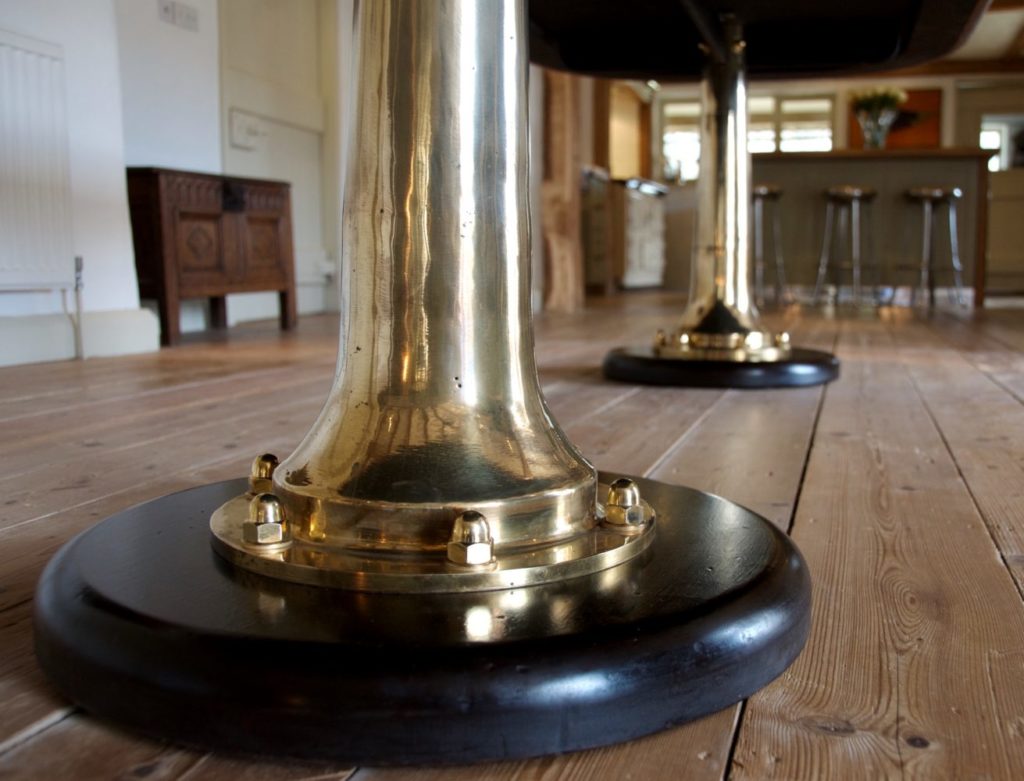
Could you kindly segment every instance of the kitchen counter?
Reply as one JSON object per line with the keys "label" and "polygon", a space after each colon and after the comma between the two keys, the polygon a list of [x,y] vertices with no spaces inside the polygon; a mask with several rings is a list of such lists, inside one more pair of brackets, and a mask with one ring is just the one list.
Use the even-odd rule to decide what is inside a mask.
{"label": "kitchen counter", "polygon": [[[970,149],[898,150],[840,150],[825,152],[753,154],[753,183],[770,183],[783,187],[783,195],[780,201],[784,255],[790,284],[813,287],[822,246],[825,208],[824,189],[846,184],[875,188],[877,195],[864,214],[866,229],[864,282],[872,283],[870,264],[877,258],[880,282],[885,285],[915,285],[922,240],[922,208],[904,197],[907,188],[926,186],[960,187],[964,194],[957,206],[960,252],[966,286],[973,280],[975,307],[983,304],[985,292],[985,254],[987,233],[988,151]],[[942,288],[953,283],[944,209],[935,222],[936,284]],[[842,248],[840,258],[847,257],[849,243]],[[847,271],[842,283],[849,284]]]}

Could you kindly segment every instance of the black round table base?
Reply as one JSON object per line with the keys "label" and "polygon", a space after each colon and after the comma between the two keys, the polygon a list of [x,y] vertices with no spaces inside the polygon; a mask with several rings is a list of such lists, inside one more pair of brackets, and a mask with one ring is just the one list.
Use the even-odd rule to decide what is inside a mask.
{"label": "black round table base", "polygon": [[606,355],[603,365],[604,376],[614,380],[643,384],[692,387],[743,388],[747,389],[810,386],[830,382],[839,376],[839,361],[832,353],[804,348],[793,348],[786,359],[775,361],[743,361],[684,359],[660,357],[650,347],[634,346],[612,350]]}
{"label": "black round table base", "polygon": [[49,564],[37,588],[36,653],[45,672],[68,697],[92,713],[146,733],[188,744],[245,753],[331,759],[360,764],[456,764],[566,752],[628,740],[719,710],[753,693],[781,673],[799,655],[810,621],[810,582],[804,562],[791,542],[760,516],[715,496],[637,478],[643,496],[657,509],[657,537],[645,553],[619,567],[560,583],[476,594],[376,594],[288,584],[231,568],[211,550],[207,521],[212,510],[246,488],[243,479],[213,484],[149,502],[108,519],[66,545]]}

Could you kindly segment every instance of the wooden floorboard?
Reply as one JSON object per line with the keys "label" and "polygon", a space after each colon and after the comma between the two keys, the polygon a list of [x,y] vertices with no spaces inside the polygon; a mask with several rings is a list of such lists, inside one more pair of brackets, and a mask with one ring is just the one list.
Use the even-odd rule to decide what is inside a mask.
{"label": "wooden floorboard", "polygon": [[1024,778],[1024,351],[1024,310],[977,317],[955,309],[929,318],[900,310],[877,315],[842,311],[835,320],[793,309],[766,317],[773,327],[792,329],[797,344],[839,351],[844,361],[840,380],[825,389],[741,391],[639,387],[602,380],[598,368],[605,351],[617,345],[650,341],[656,328],[670,327],[683,309],[678,296],[644,294],[596,303],[582,315],[539,318],[536,361],[550,409],[582,452],[601,469],[700,487],[749,506],[795,536],[814,576],[814,623],[808,649],[788,672],[752,699],[703,720],[628,744],[552,758],[460,769],[385,770],[222,757],[137,738],[72,711],[38,673],[31,650],[31,595],[42,567],[65,540],[112,513],[175,490],[243,474],[254,453],[290,451],[314,418],[333,375],[337,320],[305,317],[296,336],[281,337],[273,323],[235,330],[210,343],[196,341],[158,354],[0,369],[0,434],[6,444],[0,517],[0,778],[347,779],[378,781],[468,779]]}
{"label": "wooden floorboard", "polygon": [[746,710],[730,776],[738,779],[899,778],[1019,778],[1024,776],[1024,740],[1020,728],[1024,705],[1024,608],[968,488],[911,376],[912,359],[885,326],[859,324],[842,343],[843,376],[826,395],[793,531],[811,569],[815,590],[813,632],[803,655],[779,680],[752,697]]}

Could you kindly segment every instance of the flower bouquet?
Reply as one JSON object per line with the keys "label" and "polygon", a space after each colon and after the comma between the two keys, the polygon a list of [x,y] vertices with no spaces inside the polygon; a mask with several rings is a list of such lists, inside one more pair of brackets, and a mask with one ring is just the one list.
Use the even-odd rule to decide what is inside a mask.
{"label": "flower bouquet", "polygon": [[851,109],[854,113],[862,130],[865,149],[884,149],[887,136],[893,124],[899,115],[899,108],[907,99],[907,94],[903,89],[887,88],[874,88],[854,93],[851,97]]}

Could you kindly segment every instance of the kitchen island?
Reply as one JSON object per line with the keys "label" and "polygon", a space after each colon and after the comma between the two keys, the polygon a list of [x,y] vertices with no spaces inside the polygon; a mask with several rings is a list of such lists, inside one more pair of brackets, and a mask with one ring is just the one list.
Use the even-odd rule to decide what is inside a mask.
{"label": "kitchen island", "polygon": [[[988,177],[987,160],[992,153],[983,149],[947,149],[921,150],[843,150],[823,152],[753,154],[753,183],[775,184],[784,190],[780,201],[784,256],[790,285],[813,287],[823,242],[826,188],[839,185],[853,185],[875,189],[878,195],[865,210],[865,283],[873,282],[870,263],[878,262],[880,283],[887,286],[909,286],[917,283],[922,237],[922,206],[907,200],[904,192],[913,187],[960,187],[964,197],[957,203],[960,250],[965,286],[974,288],[974,305],[979,308],[984,303]],[[945,287],[953,284],[945,208],[935,214],[936,286]],[[844,259],[849,251],[847,243],[839,257]],[[844,271],[844,284],[849,284],[849,273]]]}

